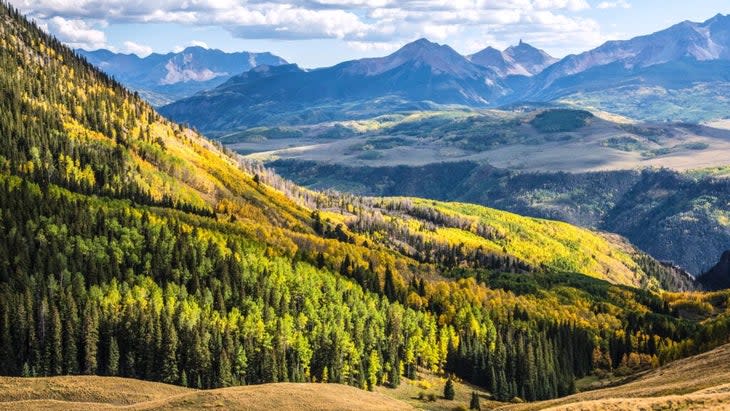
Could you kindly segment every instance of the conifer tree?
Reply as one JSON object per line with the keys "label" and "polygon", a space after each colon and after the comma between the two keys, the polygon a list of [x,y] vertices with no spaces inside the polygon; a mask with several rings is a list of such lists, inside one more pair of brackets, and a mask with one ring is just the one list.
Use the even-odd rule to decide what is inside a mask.
{"label": "conifer tree", "polygon": [[51,330],[50,334],[51,342],[47,345],[50,361],[50,375],[61,375],[63,371],[63,335],[60,315],[55,305],[56,304],[51,304]]}
{"label": "conifer tree", "polygon": [[455,396],[455,390],[451,375],[449,376],[445,384],[444,389],[444,398],[448,400],[453,400]]}
{"label": "conifer tree", "polygon": [[120,354],[117,339],[114,335],[109,339],[108,350],[107,374],[113,376],[118,375],[119,370],[119,366]]}
{"label": "conifer tree", "polygon": [[99,337],[98,322],[98,313],[93,304],[87,303],[84,311],[82,332],[83,358],[83,373],[91,375],[97,373],[97,357]]}
{"label": "conifer tree", "polygon": [[177,353],[178,340],[177,333],[175,330],[172,319],[167,311],[162,311],[162,332],[161,351],[162,359],[161,380],[166,383],[173,384],[177,383],[179,379]]}

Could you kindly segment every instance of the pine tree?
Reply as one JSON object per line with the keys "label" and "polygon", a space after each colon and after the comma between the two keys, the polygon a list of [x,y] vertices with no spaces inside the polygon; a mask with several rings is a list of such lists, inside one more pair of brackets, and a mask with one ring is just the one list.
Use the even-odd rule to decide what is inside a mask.
{"label": "pine tree", "polygon": [[63,324],[64,328],[63,333],[63,344],[64,348],[63,352],[64,362],[64,370],[66,374],[78,374],[79,370],[78,362],[77,339],[78,320],[77,307],[70,293],[65,298],[66,302],[63,315]]}
{"label": "pine tree", "polygon": [[107,370],[107,374],[113,376],[118,375],[119,369],[119,363],[120,355],[118,343],[116,337],[112,336],[109,341]]}
{"label": "pine tree", "polygon": [[444,398],[448,400],[453,400],[455,396],[455,390],[453,382],[451,376],[449,376],[445,384],[444,389]]}
{"label": "pine tree", "polygon": [[177,334],[174,327],[172,319],[169,313],[163,311],[161,315],[163,320],[162,331],[162,341],[161,346],[162,364],[161,377],[162,381],[170,384],[174,384],[178,382],[179,378],[177,363],[177,349],[178,341]]}
{"label": "pine tree", "polygon": [[384,281],[384,286],[383,290],[387,298],[393,301],[397,299],[397,292],[394,280],[394,276],[392,271],[391,271],[390,267],[387,267],[385,272]]}
{"label": "pine tree", "polygon": [[82,336],[83,350],[83,373],[91,375],[96,374],[97,370],[97,357],[99,337],[98,324],[98,313],[93,304],[88,302],[84,312]]}
{"label": "pine tree", "polygon": [[50,375],[58,375],[62,374],[63,368],[63,337],[62,326],[59,312],[55,306],[55,304],[51,304],[51,343],[48,347],[50,360]]}

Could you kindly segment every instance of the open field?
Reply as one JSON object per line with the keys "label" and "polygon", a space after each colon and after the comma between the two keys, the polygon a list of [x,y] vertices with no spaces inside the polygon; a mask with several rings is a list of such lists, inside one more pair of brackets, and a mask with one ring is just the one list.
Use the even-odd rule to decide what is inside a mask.
{"label": "open field", "polygon": [[30,409],[67,410],[127,409],[131,410],[206,409],[273,410],[297,410],[306,409],[329,410],[403,410],[412,409],[409,405],[379,393],[369,392],[348,386],[333,384],[305,384],[283,383],[236,387],[211,390],[195,390],[165,384],[122,378],[87,376],[70,376],[45,378],[0,378],[0,410],[26,410]]}
{"label": "open field", "polygon": [[[682,171],[727,165],[726,154],[730,148],[730,132],[715,124],[708,126],[656,123],[641,124],[599,113],[576,127],[551,129],[551,125],[540,127],[534,120],[541,114],[487,110],[478,112],[433,112],[383,116],[368,120],[327,123],[309,126],[253,129],[221,137],[223,143],[249,157],[260,160],[293,159],[376,167],[398,165],[417,166],[446,161],[471,161],[514,170],[531,171],[566,171],[575,172],[617,170],[652,167],[664,167]],[[560,118],[552,121],[553,125],[571,122]]]}
{"label": "open field", "polygon": [[652,371],[627,384],[593,391],[589,391],[558,399],[532,403],[505,406],[499,409],[522,410],[554,409],[559,410],[628,410],[680,409],[687,410],[726,409],[730,407],[730,345],[724,345],[709,352],[677,361]]}

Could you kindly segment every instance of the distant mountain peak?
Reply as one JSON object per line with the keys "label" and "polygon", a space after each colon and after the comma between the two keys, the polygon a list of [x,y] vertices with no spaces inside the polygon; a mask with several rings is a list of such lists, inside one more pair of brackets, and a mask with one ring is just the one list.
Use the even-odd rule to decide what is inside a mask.
{"label": "distant mountain peak", "polygon": [[517,45],[509,47],[502,52],[490,46],[470,56],[469,59],[476,64],[489,68],[493,70],[502,77],[513,75],[533,76],[558,60],[543,51],[527,43],[520,39]]}
{"label": "distant mountain peak", "polygon": [[425,38],[422,38],[405,45],[388,57],[392,57],[397,56],[412,59],[416,59],[440,54],[443,55],[460,55],[448,45],[442,45],[432,42]]}
{"label": "distant mountain peak", "polygon": [[432,42],[425,38],[421,38],[405,45],[393,53],[385,57],[356,60],[344,63],[347,67],[347,72],[372,76],[381,74],[407,64],[423,68],[430,68],[433,73],[444,73],[461,77],[468,77],[472,78],[483,77],[487,74],[483,68],[473,64],[449,46]]}

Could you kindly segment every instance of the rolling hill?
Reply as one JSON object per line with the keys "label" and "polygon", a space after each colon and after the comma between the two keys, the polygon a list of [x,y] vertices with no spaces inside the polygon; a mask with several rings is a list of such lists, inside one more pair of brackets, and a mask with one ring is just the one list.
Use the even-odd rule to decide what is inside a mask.
{"label": "rolling hill", "polygon": [[193,410],[212,407],[230,409],[261,410],[296,410],[307,409],[330,410],[407,410],[412,408],[406,404],[379,394],[337,384],[307,384],[283,383],[209,390],[198,390],[164,384],[115,377],[75,376],[28,379],[0,377],[0,408],[7,410],[23,410],[29,408],[55,410],[73,409],[78,410],[120,409],[141,410]]}
{"label": "rolling hill", "polygon": [[[419,370],[442,375],[447,373],[491,391],[496,399],[545,400],[574,393],[576,380],[621,369],[632,374],[724,343],[725,308],[717,295],[667,293],[693,286],[688,280],[615,236],[470,205],[409,198],[363,198],[346,194],[314,192],[292,184],[259,165],[245,161],[193,131],[162,118],[150,105],[78,56],[6,4],[0,3],[0,225],[0,374],[12,376],[104,375],[126,377],[204,389],[282,382],[329,382],[375,391],[378,386],[399,386],[402,377],[416,377]],[[204,403],[224,404],[268,387],[234,389],[231,396],[209,391],[202,394]],[[267,405],[279,400],[266,395]]]}

